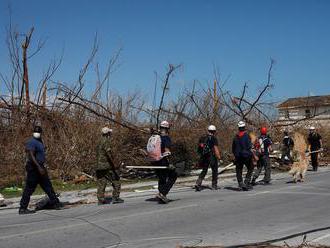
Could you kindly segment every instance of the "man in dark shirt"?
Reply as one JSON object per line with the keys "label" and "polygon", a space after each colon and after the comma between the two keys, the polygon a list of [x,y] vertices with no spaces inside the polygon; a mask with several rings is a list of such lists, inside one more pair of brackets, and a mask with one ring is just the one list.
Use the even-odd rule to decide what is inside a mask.
{"label": "man in dark shirt", "polygon": [[36,212],[28,209],[30,198],[37,187],[38,183],[48,196],[50,201],[49,203],[56,209],[60,209],[61,205],[56,195],[46,170],[45,165],[46,158],[45,153],[45,148],[42,139],[41,140],[42,129],[39,125],[34,128],[33,137],[28,140],[25,146],[27,156],[26,169],[27,173],[25,186],[20,203],[19,214],[30,214]]}
{"label": "man in dark shirt", "polygon": [[310,132],[308,137],[309,149],[311,153],[311,159],[312,163],[313,171],[317,171],[318,169],[318,157],[319,153],[322,149],[322,139],[321,135],[317,133],[314,126],[311,126],[309,130]]}
{"label": "man in dark shirt", "polygon": [[[246,127],[245,123],[241,120],[238,124],[239,133],[235,135],[235,136],[233,140],[232,147],[232,151],[235,157],[236,173],[239,188],[244,191],[252,189],[252,186],[250,185],[251,177],[253,172],[252,153],[252,144],[249,136],[246,131],[245,127]],[[247,171],[246,176],[244,182],[243,181],[242,172],[243,174],[243,168],[244,164],[247,168]]]}
{"label": "man in dark shirt", "polygon": [[267,128],[263,126],[260,130],[260,135],[258,139],[259,145],[259,149],[258,153],[259,155],[259,159],[257,163],[257,168],[254,174],[252,181],[252,185],[256,185],[256,181],[260,174],[264,167],[265,173],[263,181],[264,184],[269,184],[271,180],[271,168],[269,154],[270,153],[272,148],[271,149],[272,142],[270,138],[267,134]]}
{"label": "man in dark shirt", "polygon": [[204,136],[199,139],[198,152],[200,156],[200,160],[199,163],[202,168],[202,170],[196,182],[196,183],[195,187],[196,191],[200,191],[201,189],[202,182],[204,179],[207,173],[209,167],[211,167],[212,171],[212,187],[213,191],[218,189],[217,183],[218,185],[218,162],[220,159],[220,154],[218,146],[218,141],[216,137],[215,136],[216,132],[216,128],[213,124],[208,127],[208,135]]}
{"label": "man in dark shirt", "polygon": [[161,147],[161,152],[163,157],[160,161],[154,162],[156,166],[164,166],[169,167],[168,169],[158,169],[157,168],[156,173],[158,177],[158,189],[159,193],[157,196],[158,200],[159,198],[159,203],[161,203],[165,204],[169,202],[167,195],[173,186],[176,181],[177,177],[177,172],[176,174],[175,168],[170,168],[170,164],[169,159],[169,158],[171,154],[170,150],[171,146],[171,140],[169,136],[169,129],[170,127],[168,122],[166,121],[162,121],[160,125]]}

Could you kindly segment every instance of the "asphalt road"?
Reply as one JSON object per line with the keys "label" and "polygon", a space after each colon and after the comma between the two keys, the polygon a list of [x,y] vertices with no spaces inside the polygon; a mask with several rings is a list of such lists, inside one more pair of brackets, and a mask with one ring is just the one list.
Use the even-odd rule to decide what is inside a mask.
{"label": "asphalt road", "polygon": [[[236,183],[232,180],[220,181],[221,190],[213,191],[207,189],[200,192],[195,192],[189,188],[177,188],[168,196],[174,201],[164,206],[148,200],[152,195],[140,194],[125,199],[125,203],[121,205],[114,205],[98,206],[94,204],[56,211],[42,211],[33,215],[19,216],[16,210],[0,210],[0,247],[30,247],[37,248],[54,247],[79,248],[118,247],[122,248],[131,247],[170,247],[174,247],[179,244],[188,245],[236,245],[269,240],[280,239],[286,236],[307,232],[307,240],[319,243],[330,244],[330,229],[322,229],[330,226],[330,179],[330,169],[324,168],[318,172],[308,172],[306,182],[301,184],[286,184],[291,179],[286,174],[278,175],[270,186],[256,186],[253,191],[245,192],[235,191]],[[287,244],[301,243],[302,235],[287,240]]]}

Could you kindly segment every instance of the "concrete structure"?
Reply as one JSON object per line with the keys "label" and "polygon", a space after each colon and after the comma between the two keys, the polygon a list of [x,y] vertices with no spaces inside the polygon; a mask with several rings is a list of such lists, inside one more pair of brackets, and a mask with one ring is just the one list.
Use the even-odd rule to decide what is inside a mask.
{"label": "concrete structure", "polygon": [[312,96],[306,97],[290,98],[277,106],[279,113],[278,123],[286,125],[288,124],[304,126],[314,125],[317,127],[330,126],[330,95],[326,95],[322,96]]}

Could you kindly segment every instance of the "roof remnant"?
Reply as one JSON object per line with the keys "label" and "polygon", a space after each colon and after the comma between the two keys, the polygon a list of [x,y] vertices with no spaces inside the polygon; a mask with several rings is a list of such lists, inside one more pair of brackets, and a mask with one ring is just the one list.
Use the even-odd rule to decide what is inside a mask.
{"label": "roof remnant", "polygon": [[330,95],[324,95],[322,96],[312,96],[304,97],[290,98],[283,102],[276,107],[279,109],[291,108],[302,107],[308,107],[325,106],[330,105]]}

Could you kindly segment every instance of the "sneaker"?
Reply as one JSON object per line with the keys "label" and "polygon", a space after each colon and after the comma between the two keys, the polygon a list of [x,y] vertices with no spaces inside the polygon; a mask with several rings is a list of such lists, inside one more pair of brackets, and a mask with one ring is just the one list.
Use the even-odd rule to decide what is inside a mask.
{"label": "sneaker", "polygon": [[124,200],[118,197],[119,198],[113,198],[112,203],[113,204],[117,204],[124,203]]}
{"label": "sneaker", "polygon": [[29,214],[33,214],[37,211],[26,209],[20,208],[19,211],[19,215]]}
{"label": "sneaker", "polygon": [[164,195],[160,193],[159,193],[158,197],[159,201],[159,203],[163,204],[167,204],[169,201],[169,199]]}

